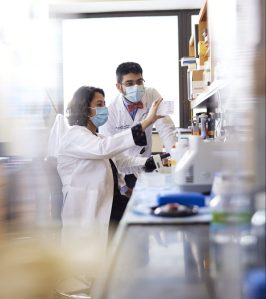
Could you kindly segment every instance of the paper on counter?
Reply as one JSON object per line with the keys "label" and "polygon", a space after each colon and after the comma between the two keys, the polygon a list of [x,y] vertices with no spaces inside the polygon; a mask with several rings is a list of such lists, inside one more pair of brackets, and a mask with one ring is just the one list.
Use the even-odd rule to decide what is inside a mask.
{"label": "paper on counter", "polygon": [[174,101],[167,101],[163,100],[160,104],[160,105],[157,111],[157,115],[159,115],[166,116],[164,115],[174,114]]}

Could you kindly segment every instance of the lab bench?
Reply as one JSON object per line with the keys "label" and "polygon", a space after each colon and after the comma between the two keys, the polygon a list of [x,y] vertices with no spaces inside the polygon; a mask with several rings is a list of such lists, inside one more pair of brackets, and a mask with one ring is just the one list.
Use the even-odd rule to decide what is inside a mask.
{"label": "lab bench", "polygon": [[210,275],[209,250],[209,230],[210,214],[203,208],[198,215],[182,218],[170,218],[154,216],[149,213],[147,206],[151,205],[157,192],[174,192],[178,191],[172,182],[170,174],[147,174],[139,179],[113,241],[113,246],[107,269],[95,288],[95,299],[136,299],[158,298],[170,299],[174,298],[191,299],[214,299]]}

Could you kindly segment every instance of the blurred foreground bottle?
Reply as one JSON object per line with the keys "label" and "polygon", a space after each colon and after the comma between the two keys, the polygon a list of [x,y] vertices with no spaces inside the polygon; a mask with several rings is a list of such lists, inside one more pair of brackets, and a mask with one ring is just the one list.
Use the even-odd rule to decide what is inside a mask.
{"label": "blurred foreground bottle", "polygon": [[242,273],[241,248],[240,241],[242,234],[249,230],[252,213],[252,198],[251,193],[252,179],[250,175],[233,174],[218,174],[215,179],[213,189],[214,197],[210,203],[212,218],[210,229],[210,243],[211,275],[213,280],[215,299],[227,298],[238,299],[242,298],[242,292],[241,285]]}
{"label": "blurred foreground bottle", "polygon": [[265,235],[266,229],[266,213],[265,204],[266,195],[265,191],[255,193],[254,202],[255,211],[251,219],[251,226],[249,231],[242,235],[240,242],[242,250],[243,279],[242,283],[243,287],[243,297],[246,299],[266,299],[266,250],[265,251],[266,241]]}

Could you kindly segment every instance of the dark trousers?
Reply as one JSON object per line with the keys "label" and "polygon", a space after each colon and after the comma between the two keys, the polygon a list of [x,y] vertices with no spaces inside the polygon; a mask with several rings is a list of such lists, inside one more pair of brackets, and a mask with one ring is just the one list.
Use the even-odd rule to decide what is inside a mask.
{"label": "dark trousers", "polygon": [[119,193],[114,196],[112,206],[110,220],[108,236],[109,242],[110,243],[113,237],[113,236],[117,229],[119,223],[122,218],[123,215],[129,200],[129,198]]}

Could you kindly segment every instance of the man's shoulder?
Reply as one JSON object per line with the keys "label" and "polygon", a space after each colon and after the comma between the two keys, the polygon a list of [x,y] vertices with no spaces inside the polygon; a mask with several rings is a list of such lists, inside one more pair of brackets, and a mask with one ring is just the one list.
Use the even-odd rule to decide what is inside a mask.
{"label": "man's shoulder", "polygon": [[115,98],[111,100],[111,101],[108,105],[108,109],[115,110],[121,107],[123,107],[123,99],[121,95],[122,94],[118,94]]}

